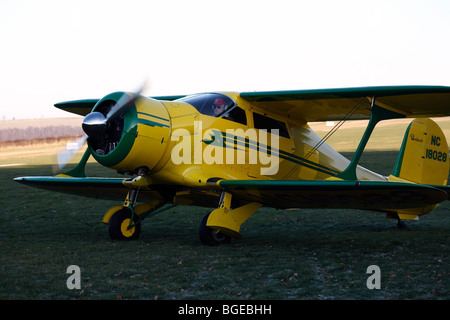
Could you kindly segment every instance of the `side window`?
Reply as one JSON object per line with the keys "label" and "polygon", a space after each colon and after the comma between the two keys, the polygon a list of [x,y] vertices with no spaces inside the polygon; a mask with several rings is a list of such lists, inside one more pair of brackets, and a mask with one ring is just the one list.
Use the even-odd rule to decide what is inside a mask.
{"label": "side window", "polygon": [[278,129],[279,131],[279,136],[290,138],[289,135],[287,128],[284,122],[279,121],[262,115],[257,113],[253,113],[254,117],[254,124],[255,128],[260,129],[266,129],[269,133],[271,129]]}
{"label": "side window", "polygon": [[245,125],[247,125],[247,120],[245,111],[239,107],[235,107],[230,111],[222,116],[222,118],[239,123]]}

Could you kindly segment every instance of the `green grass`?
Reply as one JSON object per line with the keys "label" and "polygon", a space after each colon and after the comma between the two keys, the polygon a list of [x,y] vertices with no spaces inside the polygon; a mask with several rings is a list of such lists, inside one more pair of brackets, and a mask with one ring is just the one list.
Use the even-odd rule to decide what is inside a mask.
{"label": "green grass", "polygon": [[[450,295],[449,277],[450,207],[447,203],[441,204],[433,213],[423,216],[420,221],[407,222],[409,230],[396,230],[396,220],[385,220],[382,213],[347,210],[286,210],[261,209],[241,227],[243,238],[228,245],[216,247],[201,246],[197,233],[200,221],[210,210],[205,208],[179,206],[143,222],[140,240],[132,242],[110,241],[106,226],[99,222],[107,209],[123,201],[102,201],[48,192],[27,187],[11,181],[14,177],[28,175],[52,175],[51,166],[34,166],[26,167],[0,167],[0,260],[0,299],[282,299],[448,299]],[[369,152],[362,160],[367,167],[386,174],[392,169],[397,154],[393,152]],[[70,290],[66,288],[67,267],[74,264],[81,268],[81,289]],[[366,286],[369,265],[378,265],[381,270],[381,290],[369,290]],[[88,174],[102,175],[109,171],[94,164],[88,164]]]}

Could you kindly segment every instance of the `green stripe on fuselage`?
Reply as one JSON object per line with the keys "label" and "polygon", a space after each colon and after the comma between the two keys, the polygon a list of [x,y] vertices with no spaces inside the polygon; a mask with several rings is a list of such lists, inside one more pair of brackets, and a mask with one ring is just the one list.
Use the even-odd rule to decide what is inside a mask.
{"label": "green stripe on fuselage", "polygon": [[155,127],[155,126],[159,127],[163,127],[170,128],[170,126],[165,124],[163,124],[156,122],[140,118],[138,118],[138,123],[149,126]]}
{"label": "green stripe on fuselage", "polygon": [[[277,152],[279,157],[286,160],[306,167],[329,175],[333,176],[339,172],[335,170],[314,162],[282,150],[276,149],[271,147],[254,141],[247,138],[239,137],[241,136],[232,135],[233,139],[233,148],[237,149],[236,146],[242,146],[246,148],[263,151],[265,151],[272,155],[277,156]],[[232,142],[227,140],[227,133],[221,132],[224,143],[223,148],[224,147],[229,147],[225,144],[227,141]]]}

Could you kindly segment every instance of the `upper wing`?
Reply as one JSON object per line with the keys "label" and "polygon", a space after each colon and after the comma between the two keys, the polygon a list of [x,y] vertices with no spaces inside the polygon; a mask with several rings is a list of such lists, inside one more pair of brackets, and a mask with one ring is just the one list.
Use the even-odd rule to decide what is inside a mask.
{"label": "upper wing", "polygon": [[285,209],[290,208],[326,208],[335,209],[339,208],[352,209],[380,210],[414,208],[437,204],[449,198],[447,192],[431,186],[407,183],[372,181],[341,181],[335,180],[312,181],[290,180],[242,180],[238,181],[228,180],[222,180],[217,183],[224,189],[232,194],[234,198],[252,202],[258,202],[266,206]]}
{"label": "upper wing", "polygon": [[54,106],[65,111],[84,116],[90,113],[95,105],[99,100],[100,99],[85,99],[83,100],[79,100],[69,101],[57,103]]}
{"label": "upper wing", "polygon": [[[85,99],[81,100],[76,100],[57,103],[54,106],[65,111],[80,115],[85,116],[90,113],[96,104],[100,99]],[[168,96],[150,97],[157,100],[175,100],[186,96],[182,95],[179,96]]]}
{"label": "upper wing", "polygon": [[[307,122],[312,121],[342,120],[354,106],[361,102],[361,99],[376,97],[376,101],[404,113],[409,117],[431,116],[450,116],[450,87],[434,86],[390,86],[388,87],[373,87],[303,90],[263,92],[248,92],[240,93],[239,97],[260,109],[269,113],[275,113],[298,120]],[[85,99],[56,103],[54,107],[73,113],[86,116],[100,99]],[[352,119],[368,119],[371,112],[362,106],[353,114]],[[184,94],[174,96],[164,96],[150,97],[159,100],[174,100],[184,97]]]}
{"label": "upper wing", "polygon": [[[377,102],[385,105],[409,117],[419,117],[424,116],[431,117],[446,116],[450,115],[450,87],[434,86],[393,86],[389,87],[372,87],[310,90],[265,92],[252,92],[240,93],[240,97],[263,111],[274,113],[293,119],[305,122],[314,121],[327,121],[342,120],[349,112],[353,108],[364,99],[375,97]],[[352,119],[366,119],[370,118],[370,112],[367,108],[361,107],[353,114]]]}

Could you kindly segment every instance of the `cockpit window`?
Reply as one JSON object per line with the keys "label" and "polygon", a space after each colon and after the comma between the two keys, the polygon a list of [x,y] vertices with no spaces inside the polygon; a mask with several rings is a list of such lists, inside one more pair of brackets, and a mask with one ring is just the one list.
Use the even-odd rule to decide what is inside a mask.
{"label": "cockpit window", "polygon": [[200,113],[211,116],[219,117],[223,114],[232,109],[236,104],[232,99],[225,95],[216,93],[203,93],[205,94],[200,94],[188,96],[177,100],[180,101],[187,102],[196,108]]}
{"label": "cockpit window", "polygon": [[241,124],[247,125],[247,121],[246,114],[244,110],[238,107],[234,100],[227,96],[222,94],[216,93],[203,93],[205,94],[200,94],[188,96],[177,100],[189,103],[197,109],[200,113],[211,116],[218,117],[232,121],[237,122]]}

